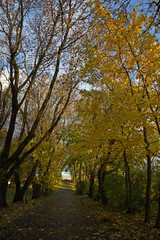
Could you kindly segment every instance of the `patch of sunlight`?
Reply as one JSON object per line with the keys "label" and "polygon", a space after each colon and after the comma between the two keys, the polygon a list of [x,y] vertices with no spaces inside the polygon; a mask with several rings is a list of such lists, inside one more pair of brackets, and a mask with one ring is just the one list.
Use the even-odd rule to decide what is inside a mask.
{"label": "patch of sunlight", "polygon": [[58,184],[60,185],[57,185],[54,187],[58,190],[62,189],[66,189],[75,191],[75,187],[74,183],[69,180],[63,180],[63,181]]}

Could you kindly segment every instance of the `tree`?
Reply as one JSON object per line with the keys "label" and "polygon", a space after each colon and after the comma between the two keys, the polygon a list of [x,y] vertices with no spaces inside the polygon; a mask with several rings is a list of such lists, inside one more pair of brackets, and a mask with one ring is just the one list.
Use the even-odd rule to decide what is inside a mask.
{"label": "tree", "polygon": [[[157,138],[159,134],[159,111],[158,96],[159,90],[158,83],[159,42],[159,41],[156,35],[158,28],[156,28],[156,33],[152,34],[151,29],[155,27],[153,23],[155,19],[152,15],[148,16],[142,12],[135,9],[131,9],[130,13],[120,12],[114,15],[100,3],[97,0],[95,3],[96,7],[92,10],[94,17],[94,22],[91,26],[91,30],[86,47],[86,52],[89,60],[85,70],[89,72],[88,82],[96,87],[103,88],[104,85],[107,90],[113,93],[112,100],[114,97],[117,101],[117,111],[120,104],[125,110],[127,105],[133,110],[136,115],[131,117],[130,121],[136,124],[135,127],[143,138],[144,157],[147,161],[147,175],[146,198],[145,222],[149,222],[150,218],[151,200],[150,201],[151,189],[151,177],[152,173],[151,168],[151,158],[158,153],[155,149],[155,144],[158,145]],[[130,115],[124,115],[127,116],[119,119],[123,128],[126,123]],[[115,84],[119,85],[119,89],[115,87]],[[137,116],[137,121],[136,123],[134,117]],[[128,102],[124,101],[128,97]],[[151,131],[154,131],[154,135],[152,135]]]}
{"label": "tree", "polygon": [[4,126],[5,126],[10,114],[11,108],[10,89],[10,87],[4,87],[4,89],[2,85],[0,81],[0,130],[1,132]]}
{"label": "tree", "polygon": [[[85,32],[85,25],[88,1],[73,0],[57,1],[36,1],[32,0],[8,1],[1,1],[0,29],[1,33],[1,37],[0,41],[4,48],[1,52],[3,59],[1,63],[1,69],[8,69],[8,80],[11,93],[11,110],[7,133],[4,146],[1,153],[0,160],[1,177],[0,182],[0,208],[6,205],[6,195],[7,183],[14,171],[25,160],[28,155],[32,153],[53,130],[59,121],[69,102],[72,91],[80,80],[80,76],[74,74],[78,72],[75,67],[79,60],[75,55],[78,50],[77,46]],[[49,86],[41,103],[39,110],[35,115],[30,124],[29,130],[12,155],[10,153],[11,145],[14,133],[16,130],[16,123],[20,109],[24,109],[27,104],[29,93],[33,87],[38,83],[39,79],[44,77],[47,74],[49,74],[48,83]],[[43,135],[39,141],[30,149],[25,152],[25,148],[34,137],[39,123],[45,112],[46,107],[49,102],[54,89],[64,89],[64,84],[67,90],[66,95],[61,97],[60,106],[56,101],[55,106],[55,112],[50,126]],[[66,82],[59,83],[60,75],[65,76]]]}

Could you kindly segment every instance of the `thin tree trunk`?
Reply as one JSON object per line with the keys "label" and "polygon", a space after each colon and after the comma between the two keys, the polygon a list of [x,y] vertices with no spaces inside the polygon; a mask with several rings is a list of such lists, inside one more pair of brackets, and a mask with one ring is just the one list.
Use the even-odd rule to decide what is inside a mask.
{"label": "thin tree trunk", "polygon": [[145,127],[143,127],[144,142],[146,143],[146,150],[147,166],[147,180],[146,193],[146,197],[145,214],[145,223],[150,223],[151,211],[151,198],[150,200],[151,192],[151,178],[152,174],[151,165],[151,158],[148,148],[149,150],[149,144],[147,136],[147,128]]}
{"label": "thin tree trunk", "polygon": [[73,170],[73,181],[75,185],[76,183],[77,178],[76,180],[77,175],[76,172],[77,171],[76,167],[76,163],[74,163]]}
{"label": "thin tree trunk", "polygon": [[98,170],[98,191],[99,195],[101,195],[102,183],[102,169],[101,166]]}
{"label": "thin tree trunk", "polygon": [[151,201],[150,197],[151,193],[151,158],[149,154],[147,154],[147,179],[146,194],[146,199],[145,214],[145,223],[150,223],[151,211]]}
{"label": "thin tree trunk", "polygon": [[36,162],[33,168],[32,169],[32,170],[29,175],[22,189],[22,195],[23,199],[26,192],[28,189],[28,188],[32,181],[34,176],[35,176],[35,174],[38,162]]}
{"label": "thin tree trunk", "polygon": [[108,200],[107,193],[105,187],[105,182],[106,174],[106,170],[103,170],[102,179],[103,186],[102,191],[102,201],[103,205],[107,205],[108,204]]}
{"label": "thin tree trunk", "polygon": [[41,197],[41,185],[37,183],[33,183],[32,188],[33,186],[33,192],[32,199],[36,199]]}
{"label": "thin tree trunk", "polygon": [[127,158],[126,152],[125,149],[123,154],[124,158],[125,166],[125,171],[126,187],[126,201],[127,213],[130,213],[131,212],[132,198],[132,189],[130,175],[130,171]]}
{"label": "thin tree trunk", "polygon": [[90,180],[89,191],[88,197],[89,197],[93,198],[94,188],[95,172],[95,170],[94,168],[91,172]]}
{"label": "thin tree trunk", "polygon": [[159,191],[158,204],[158,212],[156,221],[155,228],[160,228],[160,184],[159,186]]}
{"label": "thin tree trunk", "polygon": [[79,170],[79,180],[81,183],[82,179],[82,163],[80,163]]}
{"label": "thin tree trunk", "polygon": [[32,199],[36,199],[41,197],[41,192],[42,194],[41,189],[41,184],[37,182],[37,180],[35,174],[34,175],[34,179],[32,185],[33,192],[32,197]]}

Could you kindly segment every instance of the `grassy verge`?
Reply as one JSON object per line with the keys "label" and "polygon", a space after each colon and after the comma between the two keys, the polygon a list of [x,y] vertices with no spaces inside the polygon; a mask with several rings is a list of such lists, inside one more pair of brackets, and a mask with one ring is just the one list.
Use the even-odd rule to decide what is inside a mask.
{"label": "grassy verge", "polygon": [[[65,181],[60,181],[59,184],[55,185],[53,189],[48,189],[48,195],[50,195],[54,193],[56,191],[60,189],[70,189],[74,191],[75,191],[75,186],[72,182],[68,180],[63,180]],[[8,187],[7,192],[7,203],[10,205],[13,201],[15,193],[15,186],[11,186],[13,187]],[[24,198],[24,202],[26,202],[31,201],[32,197],[32,192],[33,194],[32,188],[29,188],[25,194]]]}
{"label": "grassy verge", "polygon": [[111,239],[116,240],[160,240],[160,230],[154,228],[155,222],[154,218],[150,224],[145,224],[144,221],[144,215],[142,214],[127,214],[123,212],[114,211],[110,209],[105,208],[98,202],[94,201],[86,196],[80,196],[81,200],[87,207],[98,223],[100,227],[100,231],[104,232],[105,231],[107,235],[109,235]]}
{"label": "grassy verge", "polygon": [[75,187],[74,183],[70,182],[72,181],[67,180],[63,180],[63,181],[58,184],[60,185],[55,185],[54,188],[55,190],[66,189],[71,189],[69,190],[75,191]]}
{"label": "grassy verge", "polygon": [[[14,186],[7,189],[7,194],[6,199],[7,197],[7,203],[10,205],[13,201],[15,193],[15,187]],[[32,189],[28,189],[26,193],[25,194],[24,198],[24,202],[27,202],[31,200],[32,198]]]}
{"label": "grassy verge", "polygon": [[7,189],[7,196],[6,194],[7,203],[10,204],[12,203],[15,193],[15,187],[11,187]]}

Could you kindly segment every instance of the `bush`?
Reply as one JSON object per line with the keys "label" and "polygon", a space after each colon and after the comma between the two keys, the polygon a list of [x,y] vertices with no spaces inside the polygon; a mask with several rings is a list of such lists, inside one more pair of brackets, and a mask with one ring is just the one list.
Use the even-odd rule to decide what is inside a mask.
{"label": "bush", "polygon": [[[115,173],[106,176],[105,186],[107,194],[108,200],[109,200],[108,203],[111,207],[120,209],[125,210],[126,208],[126,191],[125,176]],[[142,211],[144,207],[145,194],[145,190],[146,182],[145,173],[142,171],[137,172],[139,173],[133,174],[132,172],[131,176],[132,186],[132,203],[131,207],[133,211]]]}
{"label": "bush", "polygon": [[135,211],[140,211],[144,210],[145,202],[146,183],[147,181],[145,172],[140,170],[133,174],[132,175],[132,206]]}
{"label": "bush", "polygon": [[108,202],[109,206],[114,207],[120,209],[125,209],[125,198],[126,194],[125,185],[125,179],[123,175],[121,175],[114,173],[116,174],[111,174],[106,176],[105,185],[106,190],[107,194]]}

